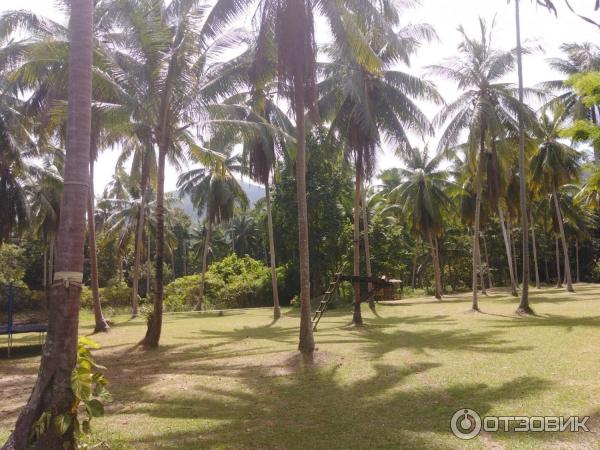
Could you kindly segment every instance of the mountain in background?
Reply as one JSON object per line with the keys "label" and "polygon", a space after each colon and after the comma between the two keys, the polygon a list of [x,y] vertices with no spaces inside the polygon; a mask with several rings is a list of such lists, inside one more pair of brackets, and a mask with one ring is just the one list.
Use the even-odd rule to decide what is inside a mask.
{"label": "mountain in background", "polygon": [[[258,200],[264,198],[264,189],[262,186],[250,183],[242,180],[238,180],[245,192],[248,197],[251,209],[255,205]],[[180,205],[179,205],[192,220],[193,222],[197,221],[199,217],[197,212],[192,204],[191,200],[189,196],[184,196],[180,201]],[[204,217],[204,212],[203,212],[200,217]],[[173,194],[177,197],[177,192]]]}

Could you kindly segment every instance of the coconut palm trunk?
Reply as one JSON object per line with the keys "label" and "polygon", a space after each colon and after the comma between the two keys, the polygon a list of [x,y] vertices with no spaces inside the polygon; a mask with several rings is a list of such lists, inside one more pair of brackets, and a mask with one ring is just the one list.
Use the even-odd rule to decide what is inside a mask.
{"label": "coconut palm trunk", "polygon": [[491,272],[489,260],[487,241],[485,234],[482,234],[482,238],[483,242],[485,259],[486,263],[486,270],[488,278],[488,285],[491,290],[493,287],[492,277]]}
{"label": "coconut palm trunk", "polygon": [[568,246],[565,234],[563,221],[562,214],[559,203],[557,191],[555,183],[552,183],[552,193],[555,209],[560,235],[564,257],[564,268],[566,280],[566,290],[569,292],[574,292],[572,284],[572,279],[571,275],[570,262],[568,251]]}
{"label": "coconut palm trunk", "polygon": [[[365,266],[367,278],[372,276],[372,267],[370,257],[369,227],[368,218],[368,212],[366,194],[366,188],[363,184],[362,191],[362,196],[361,200],[362,204],[362,217],[363,229],[364,237],[363,237],[365,257]],[[371,299],[369,303],[371,308],[374,308],[374,303]],[[372,283],[368,283],[369,292],[372,288]]]}
{"label": "coconut palm trunk", "polygon": [[546,284],[549,284],[550,282],[549,271],[548,264],[548,260],[546,252],[544,250],[543,255],[544,264],[545,274],[545,280]]}
{"label": "coconut palm trunk", "polygon": [[140,184],[140,199],[139,212],[136,227],[135,252],[132,281],[132,317],[136,317],[138,313],[139,282],[141,262],[141,254],[145,217],[145,207],[147,186],[149,174],[148,162],[147,162],[145,157],[142,163],[142,168]]}
{"label": "coconut palm trunk", "polygon": [[156,284],[154,296],[154,305],[152,314],[148,322],[148,326],[146,334],[140,344],[146,347],[153,348],[158,347],[162,329],[163,297],[163,270],[165,239],[164,226],[164,190],[165,168],[166,155],[168,147],[163,143],[159,148],[158,161],[157,182],[156,217],[156,257],[155,262]]}
{"label": "coconut palm trunk", "polygon": [[[528,296],[529,288],[529,244],[528,239],[529,233],[528,218],[526,165],[525,160],[525,137],[523,113],[520,108],[518,114],[519,136],[519,194],[521,218],[522,256],[522,278],[521,297],[517,312],[530,314],[534,312],[530,309]],[[515,0],[515,15],[517,47],[517,62],[519,101],[520,105],[524,105],[524,94],[523,67],[522,58],[523,54],[521,42],[520,9],[519,0]]]}
{"label": "coconut palm trunk", "polygon": [[296,174],[299,245],[300,283],[300,291],[301,313],[300,322],[299,349],[302,354],[311,357],[314,351],[315,345],[312,327],[311,315],[310,292],[309,238],[308,231],[308,219],[306,189],[306,174],[305,121],[305,96],[303,68],[300,64],[294,78],[294,107],[296,118]]}
{"label": "coconut palm trunk", "polygon": [[278,285],[276,267],[276,261],[274,237],[271,202],[269,181],[265,182],[265,194],[267,213],[268,236],[269,240],[270,266],[273,297],[273,305],[274,309],[273,311],[274,319],[276,320],[280,318],[281,314],[278,292]]}
{"label": "coconut palm trunk", "polygon": [[472,304],[471,309],[474,311],[479,311],[478,300],[478,284],[479,250],[479,236],[480,226],[481,204],[481,190],[482,181],[485,145],[485,131],[483,128],[480,132],[480,145],[476,175],[475,180],[475,206],[474,229],[472,245]]}
{"label": "coconut palm trunk", "polygon": [[[99,286],[96,243],[95,224],[94,205],[95,201],[94,190],[94,161],[95,149],[92,148],[89,166],[89,174],[90,184],[87,202],[88,241],[90,258],[91,276],[91,286],[95,324],[94,332],[105,332],[109,330],[109,326],[103,315],[99,294]],[[92,147],[94,147],[93,142],[92,138]]]}
{"label": "coconut palm trunk", "polygon": [[532,245],[534,264],[534,269],[535,281],[536,289],[540,289],[539,264],[538,266],[537,247],[536,242],[535,227],[532,215],[530,218],[531,228],[532,241]]}
{"label": "coconut palm trunk", "polygon": [[[360,208],[361,200],[362,170],[362,153],[358,152],[357,151],[355,168],[356,172],[355,179],[355,186],[353,228],[353,275],[356,277],[360,276]],[[360,283],[355,281],[353,286],[354,294],[354,304],[353,323],[358,326],[363,324],[361,312]]]}
{"label": "coconut palm trunk", "polygon": [[46,289],[48,284],[47,279],[48,281],[48,266],[47,245],[48,244],[44,243],[43,256],[43,283],[44,289]]}
{"label": "coconut palm trunk", "polygon": [[512,231],[512,226],[510,221],[508,222],[509,234],[509,239],[512,250],[512,256],[513,272],[515,276],[515,282],[517,287],[519,287],[520,283],[519,277],[518,274],[518,269],[516,253],[516,246],[514,237]]}
{"label": "coconut palm trunk", "polygon": [[580,273],[579,254],[579,248],[578,239],[575,239],[575,246],[576,266],[576,283],[580,283]]}
{"label": "coconut palm trunk", "polygon": [[481,288],[482,295],[487,295],[486,285],[485,282],[485,277],[484,268],[482,263],[481,250],[481,245],[480,240],[478,237],[479,257],[478,263],[479,267],[479,273]]}
{"label": "coconut palm trunk", "polygon": [[[69,73],[68,82],[68,110],[64,186],[61,203],[56,266],[56,271],[50,291],[48,313],[48,331],[37,379],[26,405],[20,413],[13,431],[3,449],[23,449],[28,447],[33,425],[45,410],[57,415],[71,412],[74,400],[70,379],[76,363],[79,313],[84,254],[86,206],[89,195],[89,167],[91,124],[93,21],[93,0],[71,0]],[[69,427],[66,432],[59,436],[55,427],[49,426],[37,443],[40,448],[56,449],[75,447],[73,427]]]}
{"label": "coconut palm trunk", "polygon": [[441,280],[439,260],[439,256],[437,251],[437,247],[434,242],[433,233],[429,232],[428,237],[433,265],[434,267],[434,272],[435,298],[441,301],[442,297]]}
{"label": "coconut palm trunk", "polygon": [[414,291],[416,287],[416,283],[417,265],[417,257],[416,253],[413,254],[412,263],[412,267],[411,286],[412,290]]}
{"label": "coconut palm trunk", "polygon": [[207,270],[208,262],[208,256],[212,231],[212,221],[209,215],[207,223],[206,233],[203,245],[202,265],[201,276],[198,299],[194,309],[198,311],[202,310],[204,306],[205,275]]}
{"label": "coconut palm trunk", "polygon": [[555,238],[555,252],[556,266],[557,282],[556,287],[558,288],[562,288],[562,281],[560,263],[560,256],[559,243],[559,239],[557,235]]}

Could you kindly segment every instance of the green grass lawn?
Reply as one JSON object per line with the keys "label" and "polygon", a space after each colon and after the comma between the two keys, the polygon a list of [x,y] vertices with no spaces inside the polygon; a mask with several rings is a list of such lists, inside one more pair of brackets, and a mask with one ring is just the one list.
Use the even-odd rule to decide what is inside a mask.
{"label": "green grass lawn", "polygon": [[[161,349],[147,352],[133,346],[145,333],[144,321],[116,315],[112,332],[94,337],[103,347],[95,353],[97,361],[107,367],[115,402],[108,407],[106,417],[94,421],[96,439],[106,441],[114,449],[194,449],[198,448],[251,449],[489,448],[496,449],[598,448],[600,424],[600,286],[581,284],[574,295],[552,288],[531,292],[536,318],[515,317],[516,300],[498,291],[480,301],[484,314],[468,314],[469,294],[447,297],[442,303],[429,298],[415,298],[377,306],[378,317],[364,307],[365,327],[349,327],[350,311],[328,311],[315,335],[318,347],[315,366],[305,367],[295,353],[299,320],[297,311],[284,311],[282,319],[273,324],[269,309],[226,312],[223,316],[183,313],[166,315]],[[468,406],[483,415],[519,416],[524,415],[589,415],[592,433],[489,433],[464,442],[450,434],[449,421],[455,411]],[[21,336],[15,342],[21,346],[13,359],[0,358],[0,440],[4,440],[30,391],[39,359],[39,348],[24,345],[35,342],[36,336]],[[91,316],[82,319],[81,335],[92,332]]]}

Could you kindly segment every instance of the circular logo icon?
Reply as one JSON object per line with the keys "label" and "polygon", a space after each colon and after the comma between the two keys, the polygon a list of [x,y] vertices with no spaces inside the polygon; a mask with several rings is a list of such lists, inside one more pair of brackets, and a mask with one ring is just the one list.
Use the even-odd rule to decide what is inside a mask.
{"label": "circular logo icon", "polygon": [[481,419],[478,413],[470,409],[460,409],[453,414],[451,421],[451,429],[454,435],[459,438],[465,440],[471,439],[477,436],[481,430]]}

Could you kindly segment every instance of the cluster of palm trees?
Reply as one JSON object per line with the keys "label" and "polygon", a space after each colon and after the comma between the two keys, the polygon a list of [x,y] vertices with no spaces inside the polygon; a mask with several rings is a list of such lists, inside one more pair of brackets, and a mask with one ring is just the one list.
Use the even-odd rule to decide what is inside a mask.
{"label": "cluster of palm trees", "polygon": [[[574,187],[581,173],[582,154],[560,138],[569,121],[584,114],[598,122],[598,109],[586,107],[564,83],[550,82],[547,87],[562,90],[558,96],[522,87],[521,47],[503,52],[494,46],[491,29],[481,20],[480,35],[473,39],[463,29],[457,57],[428,69],[430,77],[440,76],[455,82],[460,93],[456,100],[446,104],[432,82],[402,70],[423,42],[438,38],[428,25],[402,26],[402,11],[389,1],[359,1],[261,0],[255,13],[255,34],[234,27],[256,2],[218,0],[209,8],[195,0],[98,0],[72,0],[70,28],[27,12],[10,12],[0,17],[0,142],[4,150],[0,159],[0,190],[7,207],[0,208],[0,243],[27,225],[28,203],[38,232],[47,245],[49,262],[44,264],[51,308],[51,328],[38,383],[11,439],[21,443],[43,409],[64,410],[70,394],[68,389],[47,394],[48,386],[66,386],[77,335],[76,315],[83,260],[84,221],[87,216],[97,330],[107,327],[100,308],[96,256],[94,164],[102,151],[115,147],[122,151],[120,171],[131,158],[131,171],[114,179],[102,201],[111,212],[102,226],[119,240],[121,248],[134,241],[133,306],[135,315],[145,235],[154,235],[155,265],[154,305],[142,345],[158,347],[162,326],[164,263],[169,252],[167,234],[169,196],[164,192],[167,162],[179,170],[190,160],[195,165],[179,177],[178,190],[189,197],[207,222],[202,251],[202,276],[197,308],[201,308],[211,232],[249,202],[236,177],[240,173],[265,186],[275,317],[280,317],[270,192],[282,148],[293,155],[296,176],[300,291],[300,352],[311,356],[315,347],[311,324],[308,216],[306,182],[306,135],[317,122],[327,123],[330,137],[343,144],[345,158],[354,169],[353,274],[361,275],[360,221],[365,231],[366,274],[370,274],[366,185],[377,169],[377,150],[386,145],[394,147],[406,165],[382,191],[382,214],[402,216],[411,232],[428,246],[434,267],[435,296],[443,297],[439,239],[457,210],[471,233],[473,309],[478,310],[478,276],[485,291],[484,272],[491,276],[480,250],[482,224],[495,213],[502,229],[514,294],[518,284],[513,227],[520,225],[523,263],[521,310],[527,312],[529,218],[541,228],[553,230],[562,248],[567,289],[572,290],[568,236],[583,236],[590,228],[590,212],[578,198],[593,206],[595,189],[589,181],[581,191]],[[568,74],[598,69],[600,52],[593,44],[564,46],[568,61],[552,61],[553,66]],[[413,148],[414,135],[424,140],[441,128],[436,157]],[[316,15],[328,26],[333,40],[322,47],[323,62],[317,62]],[[441,105],[441,111],[431,122],[418,106],[423,100]],[[356,285],[353,321],[361,325],[360,292]],[[523,102],[526,96],[544,103],[539,113]],[[517,67],[519,87],[504,81]],[[539,285],[535,240],[532,234],[536,280]]]}

